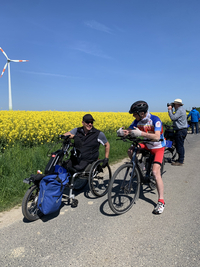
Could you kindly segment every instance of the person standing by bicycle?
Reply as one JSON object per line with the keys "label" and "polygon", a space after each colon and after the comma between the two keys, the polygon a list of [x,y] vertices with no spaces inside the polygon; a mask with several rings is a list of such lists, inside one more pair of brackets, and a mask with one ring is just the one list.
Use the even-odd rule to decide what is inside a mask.
{"label": "person standing by bicycle", "polygon": [[[183,104],[181,99],[175,99],[173,103],[169,104],[168,109],[168,113],[170,118],[173,122],[173,124],[175,131],[175,145],[178,155],[178,160],[174,162],[171,163],[171,165],[176,166],[183,166],[185,154],[184,143],[184,141],[187,135],[187,127],[188,127],[186,111],[183,107]],[[175,109],[175,113],[172,112],[173,106]]]}
{"label": "person standing by bicycle", "polygon": [[191,115],[191,122],[192,134],[194,134],[194,126],[196,129],[196,134],[200,133],[199,132],[198,125],[198,123],[200,119],[200,115],[198,111],[197,112],[196,107],[193,107],[189,114],[188,113],[187,120]]}
{"label": "person standing by bicycle", "polygon": [[[121,127],[117,132],[121,135],[125,136],[129,134],[134,137],[139,137],[139,136],[143,137],[149,141],[145,145],[145,142],[140,144],[141,149],[145,149],[150,151],[150,153],[154,155],[154,159],[152,172],[155,179],[158,193],[158,202],[156,206],[153,211],[154,214],[161,214],[164,210],[165,205],[164,198],[164,186],[161,175],[161,166],[163,161],[165,146],[165,142],[163,134],[163,129],[161,120],[156,116],[148,112],[148,104],[144,101],[135,101],[130,108],[129,113],[132,114],[135,119],[129,127],[129,128],[125,130]],[[128,151],[128,155],[131,159],[135,147],[131,146]]]}
{"label": "person standing by bicycle", "polygon": [[91,114],[87,114],[83,116],[82,125],[82,127],[75,128],[70,131],[65,133],[65,136],[69,135],[71,139],[76,138],[78,146],[78,151],[79,149],[80,153],[79,157],[71,160],[67,163],[67,166],[71,168],[72,167],[76,169],[77,171],[81,171],[86,168],[87,165],[97,160],[99,155],[99,148],[100,144],[104,145],[105,147],[105,157],[102,166],[103,168],[108,164],[109,158],[110,145],[104,133],[97,129],[93,127],[93,122],[95,121]]}

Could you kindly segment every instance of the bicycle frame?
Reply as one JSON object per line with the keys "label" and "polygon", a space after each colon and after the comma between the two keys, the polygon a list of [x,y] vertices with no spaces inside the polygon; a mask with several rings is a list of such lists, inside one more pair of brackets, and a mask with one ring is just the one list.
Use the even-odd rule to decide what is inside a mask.
{"label": "bicycle frame", "polygon": [[[125,174],[124,180],[121,186],[121,189],[125,189],[123,190],[127,192],[125,193],[130,193],[131,189],[131,184],[134,176],[135,168],[138,168],[140,175],[141,179],[140,183],[147,184],[145,183],[150,183],[150,179],[149,178],[151,169],[151,165],[153,160],[153,155],[150,154],[150,152],[144,151],[146,152],[150,155],[145,156],[141,150],[142,157],[145,157],[150,159],[148,166],[148,167],[146,170],[146,174],[144,177],[142,169],[140,165],[139,161],[137,157],[139,148],[138,145],[140,144],[137,144],[134,148],[133,154],[131,160],[131,164],[132,162],[133,167],[130,180],[129,181],[128,186],[126,189],[124,186],[129,169],[128,171],[128,168]],[[146,167],[145,165],[144,167]]]}

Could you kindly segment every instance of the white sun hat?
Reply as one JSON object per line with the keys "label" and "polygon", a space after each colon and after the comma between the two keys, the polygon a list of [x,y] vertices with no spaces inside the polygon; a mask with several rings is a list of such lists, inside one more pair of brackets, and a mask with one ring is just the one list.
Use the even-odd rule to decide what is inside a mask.
{"label": "white sun hat", "polygon": [[176,104],[184,105],[183,104],[181,99],[180,99],[175,99],[173,103]]}

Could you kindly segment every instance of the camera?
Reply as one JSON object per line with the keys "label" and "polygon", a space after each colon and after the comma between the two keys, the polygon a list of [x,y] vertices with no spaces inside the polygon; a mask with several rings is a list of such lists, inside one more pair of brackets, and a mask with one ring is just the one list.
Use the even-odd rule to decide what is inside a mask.
{"label": "camera", "polygon": [[174,103],[167,103],[167,107],[172,106],[172,109],[174,107]]}

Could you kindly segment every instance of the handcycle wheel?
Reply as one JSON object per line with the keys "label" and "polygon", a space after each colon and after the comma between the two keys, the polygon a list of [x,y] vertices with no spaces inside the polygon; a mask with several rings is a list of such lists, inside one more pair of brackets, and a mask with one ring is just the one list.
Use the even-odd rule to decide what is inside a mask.
{"label": "handcycle wheel", "polygon": [[109,184],[112,176],[110,166],[108,165],[104,168],[102,168],[102,166],[103,160],[98,160],[92,164],[89,174],[89,180],[88,178],[90,190],[94,196],[100,197],[105,195],[107,193]]}
{"label": "handcycle wheel", "polygon": [[136,166],[134,172],[132,179],[131,181],[131,175],[133,171],[133,165],[130,163],[126,163],[119,167],[115,172],[112,178],[111,179],[108,191],[108,202],[111,209],[115,214],[122,214],[126,212],[131,208],[138,198],[139,197],[140,187],[140,175],[138,170]]}
{"label": "handcycle wheel", "polygon": [[24,217],[30,221],[34,221],[38,219],[43,215],[41,211],[38,209],[37,204],[38,200],[39,190],[38,186],[34,185],[32,185],[27,191],[24,196],[22,203],[22,212]]}

